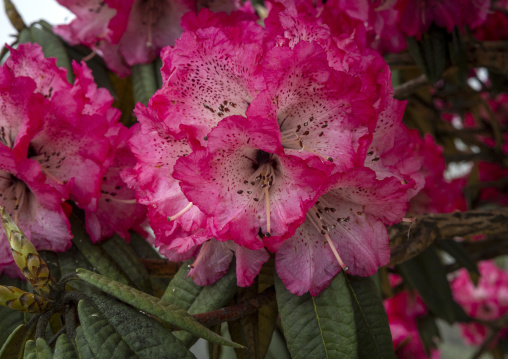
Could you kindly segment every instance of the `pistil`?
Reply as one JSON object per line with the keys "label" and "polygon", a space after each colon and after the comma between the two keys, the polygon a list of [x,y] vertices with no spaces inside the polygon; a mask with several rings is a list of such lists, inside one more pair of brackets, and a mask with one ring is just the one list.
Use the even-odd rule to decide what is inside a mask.
{"label": "pistil", "polygon": [[175,220],[187,212],[193,205],[192,201],[191,203],[190,201],[189,204],[184,208],[176,214],[168,217],[168,222],[174,221]]}

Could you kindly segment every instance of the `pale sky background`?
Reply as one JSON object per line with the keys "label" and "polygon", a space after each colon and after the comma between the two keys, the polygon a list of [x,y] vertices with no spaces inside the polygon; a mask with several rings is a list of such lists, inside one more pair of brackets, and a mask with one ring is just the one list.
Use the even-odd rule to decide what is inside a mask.
{"label": "pale sky background", "polygon": [[[52,24],[53,25],[67,23],[69,23],[75,16],[64,7],[58,4],[56,0],[11,0],[16,7],[27,25],[38,20],[43,19]],[[14,38],[8,35],[16,34],[16,30],[11,25],[5,13],[3,2],[0,5],[0,48],[7,42],[9,44],[13,42]]]}

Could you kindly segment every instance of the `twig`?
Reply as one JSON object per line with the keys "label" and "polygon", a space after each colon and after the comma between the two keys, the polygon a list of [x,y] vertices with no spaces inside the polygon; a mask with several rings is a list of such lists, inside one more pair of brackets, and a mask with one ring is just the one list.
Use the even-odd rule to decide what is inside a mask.
{"label": "twig", "polygon": [[420,87],[428,83],[427,77],[424,74],[420,75],[420,76],[410,80],[398,86],[394,89],[394,98],[399,99],[403,99],[409,96],[410,95]]}
{"label": "twig", "polygon": [[268,288],[261,293],[246,301],[232,306],[219,309],[215,311],[194,315],[194,318],[203,325],[208,327],[225,322],[232,321],[239,319],[258,310],[261,307],[275,300],[275,290],[273,286]]}
{"label": "twig", "polygon": [[503,208],[491,210],[481,210],[440,214],[432,214],[418,215],[408,238],[408,230],[409,226],[405,223],[400,223],[389,228],[390,245],[391,249],[391,260],[388,266],[401,263],[414,257],[422,252],[431,244],[436,240],[443,239],[452,239],[455,237],[461,237],[468,238],[473,236],[482,235],[489,237],[496,236],[507,232],[508,214],[508,206]]}

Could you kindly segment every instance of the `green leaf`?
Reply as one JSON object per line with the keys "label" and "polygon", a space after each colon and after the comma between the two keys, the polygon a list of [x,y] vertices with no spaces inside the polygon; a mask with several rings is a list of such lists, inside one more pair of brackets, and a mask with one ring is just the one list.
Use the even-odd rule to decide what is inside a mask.
{"label": "green leaf", "polygon": [[53,354],[51,349],[47,343],[43,338],[37,338],[36,343],[36,358],[39,359],[51,359],[53,358]]}
{"label": "green leaf", "polygon": [[459,27],[455,27],[452,32],[452,38],[449,47],[450,58],[453,65],[457,66],[458,70],[457,76],[459,81],[462,86],[466,86],[467,82],[468,70],[468,59],[466,46],[463,40],[461,32]]}
{"label": "green leaf", "polygon": [[84,332],[82,326],[80,326],[76,328],[76,335],[75,339],[77,351],[80,359],[95,359],[97,358],[92,351],[91,347],[90,346],[85,337]]}
{"label": "green leaf", "polygon": [[417,290],[429,309],[436,315],[444,319],[449,323],[453,323],[456,319],[454,302],[448,280],[446,271],[432,245],[415,258],[409,260],[397,266],[401,274],[411,287]]}
{"label": "green leaf", "polygon": [[448,40],[446,31],[436,26],[431,26],[427,33],[424,33],[420,41],[418,41],[413,38],[407,38],[408,48],[411,55],[424,74],[425,74],[431,83],[434,83],[439,80],[445,68],[448,54]]}
{"label": "green leaf", "polygon": [[152,294],[152,289],[149,275],[145,267],[141,262],[135,251],[127,244],[125,240],[116,235],[110,239],[101,243],[102,246],[105,250],[118,265],[120,268],[127,276],[137,289],[141,290],[150,294]]}
{"label": "green leaf", "polygon": [[96,357],[101,358],[147,358],[152,359],[161,358],[194,358],[191,352],[165,328],[159,323],[136,310],[113,299],[100,295],[92,295],[93,305],[83,300],[78,304],[79,315],[85,337]]}
{"label": "green leaf", "polygon": [[468,252],[467,252],[462,244],[458,242],[451,239],[441,239],[435,242],[436,246],[440,249],[445,251],[449,254],[461,265],[467,269],[469,273],[471,278],[476,285],[478,281],[480,274],[476,262],[472,260]]}
{"label": "green leaf", "polygon": [[316,297],[312,297],[309,293],[299,296],[290,293],[279,278],[275,276],[275,285],[277,296],[277,301],[285,337],[292,357],[308,359],[315,358],[319,359],[326,358],[357,358],[357,343],[354,311],[344,275],[341,272],[335,277],[327,288]]}
{"label": "green leaf", "polygon": [[29,340],[25,343],[24,350],[23,359],[37,359],[36,345],[34,340]]}
{"label": "green leaf", "polygon": [[76,247],[84,256],[97,272],[111,279],[124,284],[130,284],[130,280],[106,251],[99,245],[94,245],[91,241],[81,220],[73,213],[70,218],[71,226],[74,237],[72,241]]}
{"label": "green leaf", "polygon": [[6,341],[0,350],[0,359],[18,359],[23,358],[25,344],[29,339],[33,338],[35,331],[35,326],[20,325],[11,333]]}
{"label": "green leaf", "polygon": [[71,63],[67,53],[65,47],[59,38],[51,32],[45,29],[40,25],[40,24],[34,23],[30,28],[31,41],[39,44],[42,48],[45,57],[51,57],[57,59],[57,66],[67,68],[67,79],[69,83],[73,83],[74,79],[74,75],[72,69]]}
{"label": "green leaf", "polygon": [[140,310],[155,316],[160,319],[207,340],[220,344],[229,346],[238,347],[239,345],[224,338],[216,334],[200,324],[189,314],[183,309],[165,302],[160,299],[139,291],[133,288],[97,274],[83,269],[78,269],[77,272],[78,277],[111,295],[127,303]]}
{"label": "green leaf", "polygon": [[424,345],[425,350],[428,356],[430,353],[430,349],[436,349],[437,347],[436,343],[436,339],[440,339],[439,329],[437,325],[434,317],[430,315],[425,315],[427,316],[417,318],[417,324],[420,337]]}
{"label": "green leaf", "polygon": [[[235,266],[233,261],[227,273],[214,284],[202,288],[200,292],[192,301],[187,311],[191,314],[198,314],[220,309],[229,303],[237,291]],[[198,338],[190,333],[182,331],[175,333],[175,336],[181,340],[189,347],[196,342]],[[190,277],[185,280],[192,280]],[[166,300],[172,303],[171,299]]]}
{"label": "green leaf", "polygon": [[[276,301],[275,301],[261,307],[258,312],[258,331],[259,343],[258,348],[259,358],[265,358],[267,352],[271,342],[275,328],[278,316],[278,310]],[[273,258],[262,266],[258,279],[258,292],[261,292],[274,285],[274,278],[275,264]]]}
{"label": "green leaf", "polygon": [[53,359],[79,359],[78,354],[74,345],[67,335],[63,332],[58,338],[55,345],[54,351],[54,355]]}
{"label": "green leaf", "polygon": [[179,270],[169,284],[164,294],[161,299],[187,310],[189,309],[201,292],[204,287],[195,284],[191,277],[187,277],[190,270],[189,265],[193,261],[188,261],[183,263]]}
{"label": "green leaf", "polygon": [[149,100],[157,90],[157,82],[156,71],[155,67],[154,62],[146,64],[140,64],[133,66],[132,71],[132,77],[134,93],[134,98],[135,102],[140,102],[146,106]]}
{"label": "green leaf", "polygon": [[358,343],[358,357],[371,359],[380,358],[395,358],[395,356],[390,329],[387,316],[378,290],[372,278],[366,277],[346,276],[346,279],[353,303],[357,333]]}

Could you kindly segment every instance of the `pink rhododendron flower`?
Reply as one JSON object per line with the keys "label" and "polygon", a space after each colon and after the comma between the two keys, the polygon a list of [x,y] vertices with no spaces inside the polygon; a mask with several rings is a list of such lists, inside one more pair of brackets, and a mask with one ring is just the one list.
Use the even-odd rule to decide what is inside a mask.
{"label": "pink rhododendron flower", "polygon": [[76,18],[68,25],[57,26],[54,31],[72,45],[81,44],[89,47],[102,56],[109,68],[123,76],[130,72],[129,67],[137,64],[150,62],[158,56],[162,48],[168,45],[173,45],[182,32],[180,21],[183,15],[190,11],[194,12],[201,8],[209,7],[214,11],[223,11],[230,12],[241,6],[236,0],[211,1],[203,0],[198,1],[192,0],[127,0],[123,1],[113,0],[59,0],[58,2],[76,14]]}
{"label": "pink rhododendron flower", "polygon": [[[464,269],[460,270],[458,275],[451,284],[451,286],[455,300],[462,306],[467,314],[471,317],[488,321],[497,319],[508,313],[508,273],[498,267],[491,261],[482,261],[478,266],[481,275],[477,286],[474,285],[470,279],[468,272]],[[479,345],[483,343],[489,331],[487,327],[481,324],[472,322],[473,323],[461,324],[460,323],[462,334],[468,344],[475,345]],[[508,329],[503,329],[498,336],[502,337],[508,335]]]}
{"label": "pink rhododendron flower", "polygon": [[[0,81],[1,101],[3,112],[0,118],[0,156],[2,160],[0,166],[1,203],[39,250],[63,251],[70,246],[71,235],[68,220],[62,209],[62,202],[68,199],[74,200],[79,206],[92,212],[97,211],[96,202],[100,195],[99,190],[106,163],[110,162],[111,145],[105,135],[110,128],[118,125],[119,111],[111,108],[112,98],[106,90],[97,88],[86,65],[72,64],[76,79],[73,86],[67,82],[66,71],[57,67],[55,59],[45,59],[39,45],[26,44],[10,51],[10,56],[0,70]],[[8,243],[2,228],[0,235],[2,254],[0,270],[12,261],[11,256],[7,253]]]}
{"label": "pink rhododendron flower", "polygon": [[420,143],[418,152],[423,158],[423,163],[421,172],[425,178],[425,186],[411,201],[410,212],[414,214],[433,213],[444,213],[456,211],[463,211],[467,210],[465,198],[462,190],[467,179],[461,178],[450,181],[445,180],[444,173],[446,166],[442,153],[442,149],[436,145],[432,136],[428,135]]}
{"label": "pink rhododendron flower", "polygon": [[135,197],[135,192],[127,186],[120,176],[120,172],[135,165],[136,161],[134,156],[127,145],[127,141],[129,137],[129,131],[124,127],[120,125],[111,128],[106,135],[111,141],[112,150],[116,152],[110,156],[111,163],[105,164],[107,170],[102,179],[101,194],[100,198],[94,198],[94,204],[90,207],[97,208],[95,211],[85,211],[86,217],[86,227],[92,241],[96,242],[102,239],[111,237],[115,233],[119,234],[123,239],[129,239],[129,229],[138,226],[145,218],[146,207],[136,202]]}
{"label": "pink rhododendron flower", "polygon": [[462,27],[467,26],[474,28],[482,24],[485,20],[490,7],[490,0],[452,0],[448,1],[432,0],[398,0],[395,7],[400,11],[400,27],[404,34],[419,39],[429,28],[432,23],[444,28],[450,33],[455,26]]}
{"label": "pink rhododendron flower", "polygon": [[[184,18],[184,26],[188,29],[176,43],[174,49],[163,50],[163,88],[154,95],[146,108],[139,106],[136,111],[141,125],[130,143],[138,161],[134,170],[125,172],[126,181],[136,190],[138,199],[148,205],[150,222],[156,234],[156,243],[168,258],[178,260],[196,257],[196,267],[191,273],[199,283],[212,283],[225,272],[234,252],[237,256],[237,273],[248,273],[239,284],[248,285],[268,258],[264,248],[276,253],[276,269],[290,291],[300,294],[310,291],[314,296],[323,290],[340,269],[348,267],[354,275],[371,275],[390,258],[385,225],[396,223],[404,216],[408,200],[424,183],[416,176],[421,160],[410,162],[412,151],[406,147],[404,159],[400,159],[406,133],[400,122],[405,104],[393,100],[389,69],[378,53],[364,47],[364,43],[354,34],[344,33],[329,25],[309,3],[302,2],[298,5],[274,3],[264,29],[254,19],[242,13],[212,15],[208,10]],[[220,270],[209,270],[210,261],[220,261]],[[378,166],[370,165],[381,159]]]}
{"label": "pink rhododendron flower", "polygon": [[[422,299],[415,293],[404,291],[384,301],[385,308],[388,318],[394,347],[397,357],[403,359],[411,359],[416,358],[427,359],[425,358],[439,359],[440,355],[439,351],[435,349],[430,349],[430,355],[427,355],[420,337],[417,322],[418,318],[427,315],[427,309]],[[393,283],[395,275],[390,278]]]}

